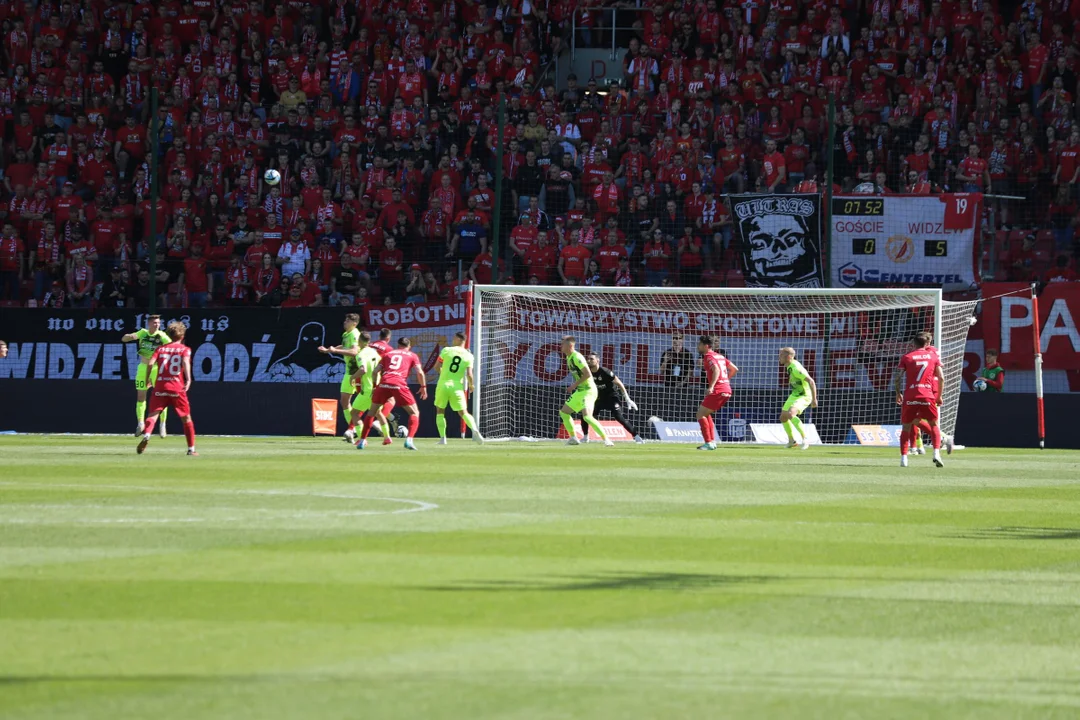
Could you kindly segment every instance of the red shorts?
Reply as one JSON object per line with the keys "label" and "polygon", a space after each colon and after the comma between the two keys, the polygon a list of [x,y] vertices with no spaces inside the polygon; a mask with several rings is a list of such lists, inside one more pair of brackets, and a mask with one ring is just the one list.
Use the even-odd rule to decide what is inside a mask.
{"label": "red shorts", "polygon": [[396,405],[400,407],[405,407],[415,405],[416,401],[414,396],[410,389],[406,387],[384,385],[380,385],[374,389],[372,396],[372,406],[380,406],[392,399],[396,400]]}
{"label": "red shorts", "polygon": [[149,400],[148,404],[149,414],[153,415],[165,409],[171,408],[181,417],[186,417],[190,415],[190,405],[185,391],[176,392],[152,390],[149,395]]}
{"label": "red shorts", "polygon": [[732,396],[730,393],[714,393],[704,397],[700,405],[714,412],[719,411]]}
{"label": "red shorts", "polygon": [[934,400],[929,401],[923,400],[906,400],[902,409],[901,422],[903,425],[912,424],[921,419],[937,422],[939,418],[939,409]]}

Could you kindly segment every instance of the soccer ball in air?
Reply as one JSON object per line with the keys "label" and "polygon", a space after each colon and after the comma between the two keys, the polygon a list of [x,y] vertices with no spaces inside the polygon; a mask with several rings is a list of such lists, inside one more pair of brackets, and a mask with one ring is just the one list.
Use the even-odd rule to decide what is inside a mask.
{"label": "soccer ball in air", "polygon": [[408,432],[409,432],[408,428],[404,425],[399,425],[397,430],[397,434],[399,438],[403,438],[408,437]]}
{"label": "soccer ball in air", "polygon": [[281,180],[281,173],[275,169],[269,169],[265,171],[263,178],[265,183],[271,186],[277,185]]}
{"label": "soccer ball in air", "polygon": [[987,384],[984,378],[977,378],[973,383],[973,387],[975,391],[982,392],[987,389]]}

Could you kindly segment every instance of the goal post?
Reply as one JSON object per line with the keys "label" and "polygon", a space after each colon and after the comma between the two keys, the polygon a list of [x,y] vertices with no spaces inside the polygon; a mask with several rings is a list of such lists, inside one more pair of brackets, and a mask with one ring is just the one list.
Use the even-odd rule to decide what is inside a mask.
{"label": "goal post", "polygon": [[[740,370],[732,382],[733,397],[717,418],[718,428],[733,420],[749,423],[775,423],[788,390],[778,359],[779,348],[791,346],[817,383],[820,407],[806,411],[804,418],[815,425],[823,443],[844,443],[853,424],[897,424],[900,418],[893,388],[894,370],[916,332],[932,331],[946,374],[941,420],[943,432],[954,432],[967,334],[976,302],[945,302],[940,289],[828,289],[684,288],[476,285],[471,304],[476,389],[471,399],[473,412],[486,439],[555,439],[561,427],[558,415],[570,383],[559,345],[563,335],[574,335],[583,354],[592,352],[623,381],[640,410],[630,417],[647,438],[653,435],[648,420],[655,417],[668,422],[692,422],[705,386],[696,344],[700,335],[714,335],[718,347]],[[721,442],[738,439],[721,432]]]}

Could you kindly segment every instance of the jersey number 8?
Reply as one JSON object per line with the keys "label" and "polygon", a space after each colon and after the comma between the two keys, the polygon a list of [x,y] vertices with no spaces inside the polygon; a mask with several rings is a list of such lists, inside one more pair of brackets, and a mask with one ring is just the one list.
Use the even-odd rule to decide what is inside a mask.
{"label": "jersey number 8", "polygon": [[460,357],[455,356],[452,360],[450,364],[448,369],[450,373],[455,374],[459,371],[461,361]]}

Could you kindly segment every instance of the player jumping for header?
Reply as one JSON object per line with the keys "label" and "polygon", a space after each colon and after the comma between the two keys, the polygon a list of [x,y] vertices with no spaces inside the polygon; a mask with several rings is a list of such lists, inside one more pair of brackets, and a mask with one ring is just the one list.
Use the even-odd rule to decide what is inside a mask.
{"label": "player jumping for header", "polygon": [[[136,411],[137,417],[137,425],[136,436],[142,436],[145,423],[148,391],[154,387],[158,371],[152,360],[152,356],[158,348],[171,342],[170,338],[161,328],[161,315],[149,315],[146,327],[122,336],[121,342],[137,342],[139,362],[135,378],[135,385],[137,393]],[[159,434],[162,438],[166,437],[166,425],[167,411],[163,411],[160,417]]]}
{"label": "player jumping for header", "polygon": [[[375,371],[380,361],[380,357],[377,351],[370,346],[370,334],[366,332],[359,332],[357,338],[356,353],[355,357],[356,369],[353,375],[348,378],[355,392],[351,403],[348,421],[353,440],[357,439],[355,428],[362,416],[368,421],[368,425],[373,424],[375,413],[371,410],[375,376]],[[350,436],[347,430],[346,437]]]}
{"label": "player jumping for header", "polygon": [[[404,443],[407,450],[417,450],[413,441],[419,425],[419,412],[415,398],[408,386],[408,377],[410,370],[415,369],[421,399],[427,400],[426,379],[420,359],[411,349],[411,342],[406,336],[398,339],[398,348],[383,355],[376,369],[377,385],[372,394],[372,407],[380,424],[384,438],[383,445],[391,445],[390,428],[383,410],[384,404],[392,399],[405,410],[409,417],[408,424],[408,436]],[[366,446],[366,439],[371,427],[370,419],[365,419],[360,441],[355,446],[362,451]]]}
{"label": "player jumping for header", "polygon": [[[791,391],[783,406],[780,417],[780,421],[788,437],[788,448],[800,447],[805,451],[810,445],[799,416],[807,407],[817,408],[817,390],[816,383],[799,361],[795,359],[795,350],[789,346],[779,350],[779,363],[781,367],[786,368]],[[798,432],[801,442],[795,440],[794,432]]]}
{"label": "player jumping for header", "polygon": [[697,411],[697,419],[705,443],[697,448],[701,450],[715,450],[717,437],[715,424],[712,415],[723,407],[732,397],[730,381],[738,371],[737,367],[721,354],[713,349],[716,344],[715,338],[709,334],[699,337],[698,350],[702,357],[707,383],[707,393],[701,402]]}
{"label": "player jumping for header", "polygon": [[479,431],[474,418],[467,410],[466,391],[472,389],[473,383],[472,367],[474,359],[472,353],[464,347],[465,343],[465,333],[458,332],[454,334],[453,344],[443,349],[436,364],[439,374],[435,392],[434,405],[436,409],[436,423],[440,438],[439,445],[447,445],[445,409],[448,404],[460,416],[472,433],[475,441],[482,443],[484,438]]}
{"label": "player jumping for header", "polygon": [[919,332],[912,342],[916,348],[901,358],[895,377],[896,401],[902,408],[901,418],[902,428],[900,443],[902,467],[907,467],[909,446],[914,444],[914,427],[917,421],[926,420],[929,424],[934,451],[933,460],[937,467],[944,467],[940,452],[942,438],[938,424],[939,411],[945,380],[943,370],[937,350],[931,346],[931,335],[927,332]]}
{"label": "player jumping for header", "polygon": [[149,414],[146,420],[141,440],[137,447],[137,453],[142,454],[148,445],[155,424],[160,414],[170,407],[174,408],[182,423],[188,446],[187,454],[193,456],[198,455],[195,449],[195,431],[187,395],[192,380],[191,349],[182,343],[187,329],[183,323],[174,321],[168,325],[167,332],[170,342],[156,349],[151,357],[151,361],[157,369],[156,378],[149,400]]}
{"label": "player jumping for header", "polygon": [[[625,386],[617,375],[609,369],[601,366],[599,357],[594,353],[590,353],[585,357],[597,389],[597,400],[593,409],[594,415],[597,411],[606,410],[631,434],[635,443],[641,444],[645,442],[634,426],[624,415],[621,408],[624,402],[628,409],[636,411],[638,408],[635,402],[631,399]],[[583,440],[588,442],[588,430],[584,434]]]}
{"label": "player jumping for header", "polygon": [[580,445],[572,417],[572,413],[581,413],[583,422],[593,429],[603,441],[605,446],[615,445],[607,436],[602,426],[593,418],[593,411],[597,398],[597,389],[585,357],[575,349],[576,339],[568,335],[563,337],[561,344],[561,352],[566,358],[567,365],[573,381],[569,389],[569,396],[560,410],[560,417],[569,436],[568,445]]}

